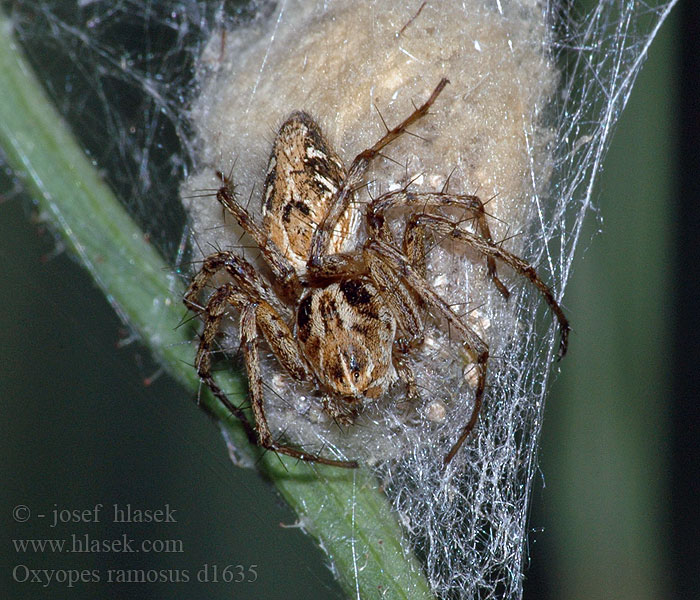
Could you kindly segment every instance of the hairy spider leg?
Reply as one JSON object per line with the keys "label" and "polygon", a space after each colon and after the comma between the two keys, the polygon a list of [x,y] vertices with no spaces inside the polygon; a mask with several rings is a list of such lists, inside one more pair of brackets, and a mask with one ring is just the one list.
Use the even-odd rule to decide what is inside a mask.
{"label": "hairy spider leg", "polygon": [[560,332],[560,341],[558,353],[559,361],[566,354],[570,329],[569,322],[560,306],[556,300],[552,291],[541,279],[532,265],[483,237],[459,228],[457,224],[445,217],[426,214],[417,214],[411,218],[408,227],[425,227],[441,235],[459,240],[467,244],[478,252],[486,256],[491,256],[510,266],[516,272],[529,280],[537,289],[543,297],[557,320]]}
{"label": "hairy spider leg", "polygon": [[266,281],[259,276],[255,268],[246,260],[240,256],[230,251],[220,251],[206,257],[197,273],[190,283],[183,299],[185,306],[194,312],[201,312],[202,308],[198,303],[199,294],[219,272],[224,271],[233,279],[238,288],[255,297],[259,297],[279,309],[279,302]]}
{"label": "hairy spider leg", "polygon": [[310,254],[307,267],[310,272],[323,270],[322,266],[327,257],[331,236],[337,225],[339,220],[347,209],[352,199],[355,188],[359,185],[371,162],[383,148],[402,135],[408,127],[427,114],[430,108],[449,81],[448,79],[442,78],[426,102],[414,110],[412,114],[396,127],[388,132],[376,143],[371,148],[366,149],[355,157],[340,188],[337,193],[329,210],[313,234]]}
{"label": "hairy spider leg", "polygon": [[416,300],[405,286],[398,283],[396,274],[390,267],[378,260],[371,254],[363,253],[365,262],[369,269],[369,276],[383,300],[391,312],[397,324],[397,332],[402,333],[394,339],[394,352],[392,352],[392,361],[398,375],[405,386],[407,395],[412,400],[419,399],[415,377],[411,368],[405,358],[408,353],[421,345],[424,339],[424,326]]}
{"label": "hairy spider leg", "polygon": [[[450,462],[475,426],[483,399],[488,351],[487,347],[484,355],[479,353],[479,343],[486,347],[485,343],[435,294],[420,274],[423,267],[419,264],[417,270],[412,267],[416,252],[425,252],[421,249],[412,249],[414,256],[404,256],[388,243],[382,240],[368,242],[368,248],[376,247],[375,254],[381,258],[383,254],[393,262],[396,270],[426,303],[436,307],[449,322],[460,330],[469,347],[476,349],[479,378],[475,395],[475,403],[469,421],[464,427],[459,437],[445,457],[445,465]],[[420,213],[412,216],[407,226],[404,242],[409,236],[409,251],[411,244],[412,230],[429,229],[445,237],[451,237],[466,243],[481,254],[500,260],[531,281],[542,295],[552,311],[559,325],[560,333],[559,360],[566,354],[570,326],[567,319],[549,287],[544,283],[531,265],[519,257],[503,249],[484,236],[459,229],[458,224],[446,217]],[[476,339],[468,337],[469,331]]]}
{"label": "hairy spider leg", "polygon": [[[310,374],[299,353],[295,339],[285,322],[267,302],[239,290],[231,283],[226,283],[217,289],[210,298],[205,309],[205,325],[196,358],[196,365],[199,376],[230,411],[241,420],[250,440],[264,448],[305,461],[347,468],[357,468],[357,462],[335,460],[308,453],[277,442],[270,431],[264,408],[263,386],[257,342],[258,327],[279,362],[297,380],[307,380]],[[233,405],[214,380],[211,370],[211,353],[213,344],[228,306],[232,306],[240,312],[240,339],[246,365],[250,395],[250,401],[255,423],[254,430],[241,409]]]}
{"label": "hairy spider leg", "polygon": [[[385,213],[392,208],[420,207],[424,210],[445,207],[457,208],[464,211],[466,219],[474,219],[479,233],[487,242],[493,243],[483,204],[479,197],[472,195],[455,195],[442,192],[426,193],[414,193],[404,189],[382,195],[370,203],[367,212],[367,223],[372,234],[391,243],[392,237],[385,220]],[[425,276],[425,256],[424,229],[412,223],[407,224],[403,240],[403,251],[424,278]],[[498,277],[495,258],[492,254],[486,256],[488,274],[503,297],[509,299],[510,293]]]}
{"label": "hairy spider leg", "polygon": [[475,358],[475,367],[477,371],[477,382],[473,409],[469,421],[463,429],[459,438],[445,457],[444,463],[448,464],[453,458],[475,425],[482,404],[485,388],[487,365],[489,355],[488,346],[472,328],[468,326],[416,271],[404,255],[391,245],[382,240],[369,240],[365,247],[369,261],[380,261],[389,267],[419,296],[426,306],[435,308],[457,332],[464,341],[467,349]]}
{"label": "hairy spider leg", "polygon": [[300,296],[302,287],[297,274],[293,266],[264,230],[255,223],[244,207],[237,202],[230,181],[224,180],[224,185],[217,191],[216,198],[228,212],[234,216],[242,229],[251,236],[260,250],[264,259],[272,271],[274,279],[279,285],[284,298],[294,301]]}
{"label": "hairy spider leg", "polygon": [[[240,328],[241,343],[244,355],[253,411],[258,431],[258,443],[264,448],[305,461],[345,468],[358,468],[358,462],[335,460],[312,454],[278,443],[272,436],[265,416],[263,387],[259,355],[257,330],[259,326],[264,337],[281,363],[299,380],[301,373],[290,370],[290,359],[299,361],[301,367],[301,358],[294,338],[284,322],[275,314],[271,307],[261,304],[257,306],[249,303],[241,307]],[[287,347],[283,352],[279,347],[282,343]]]}

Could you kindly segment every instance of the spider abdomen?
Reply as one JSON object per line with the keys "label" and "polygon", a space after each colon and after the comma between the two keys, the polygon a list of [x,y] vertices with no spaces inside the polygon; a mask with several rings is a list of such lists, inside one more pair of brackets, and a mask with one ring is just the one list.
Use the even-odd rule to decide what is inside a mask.
{"label": "spider abdomen", "polygon": [[[279,247],[298,273],[304,272],[310,251],[313,233],[329,209],[347,174],[341,160],[324,137],[318,125],[306,112],[296,111],[282,125],[276,138],[268,164],[262,207],[265,227],[274,243]],[[343,252],[353,238],[359,224],[360,213],[354,207],[345,213],[337,225],[330,244],[331,253]]]}

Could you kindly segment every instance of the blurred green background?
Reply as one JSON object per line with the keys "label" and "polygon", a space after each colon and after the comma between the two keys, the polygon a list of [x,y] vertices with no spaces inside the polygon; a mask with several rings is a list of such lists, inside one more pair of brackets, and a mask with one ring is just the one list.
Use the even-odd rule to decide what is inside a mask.
{"label": "blurred green background", "polygon": [[612,140],[595,196],[599,213],[589,216],[564,302],[573,325],[571,348],[548,396],[540,455],[541,481],[547,483],[536,490],[532,513],[531,580],[525,584],[526,598],[659,600],[672,597],[671,532],[671,361],[674,339],[673,306],[678,148],[680,63],[680,17],[673,12],[654,43]]}
{"label": "blurred green background", "polygon": [[[256,474],[232,467],[217,428],[195,407],[191,397],[163,376],[144,386],[157,369],[138,344],[123,344],[126,333],[104,298],[70,257],[55,251],[55,241],[33,219],[31,203],[13,191],[6,173],[0,210],[0,306],[0,396],[2,407],[0,523],[4,532],[0,598],[285,598],[342,598],[319,550],[297,529],[283,528],[294,523],[294,516]],[[615,135],[596,196],[599,215],[590,214],[564,304],[574,329],[569,353],[549,395],[542,441],[541,474],[535,487],[525,598],[600,599],[663,599],[671,597],[669,463],[670,459],[668,347],[672,344],[669,297],[673,240],[677,118],[678,19],[671,17],[655,41]],[[33,569],[187,569],[192,579],[203,565],[255,567],[256,582],[153,585],[50,584],[12,582],[12,571],[18,564]],[[14,551],[11,538],[65,537],[86,532],[98,538],[181,539],[183,553],[65,555]],[[100,524],[67,524],[49,528],[53,508],[88,509],[97,504],[157,509],[167,505],[176,510],[177,523],[116,525],[105,517]],[[16,505],[27,505],[35,518],[20,524],[11,517]]]}

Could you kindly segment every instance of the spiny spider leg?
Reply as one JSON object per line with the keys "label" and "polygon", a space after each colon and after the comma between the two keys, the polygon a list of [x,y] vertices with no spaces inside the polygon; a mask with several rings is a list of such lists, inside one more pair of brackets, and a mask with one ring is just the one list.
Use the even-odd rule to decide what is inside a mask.
{"label": "spiny spider leg", "polygon": [[[385,221],[385,213],[392,208],[401,207],[421,206],[425,210],[432,208],[452,207],[464,210],[466,218],[471,218],[475,219],[478,232],[489,244],[493,242],[483,203],[478,196],[470,195],[454,195],[442,192],[428,193],[414,193],[404,189],[382,195],[370,203],[367,212],[367,218],[368,226],[372,234],[391,243],[391,235]],[[425,264],[424,231],[412,219],[407,225],[404,236],[403,245],[404,254],[410,259],[421,275],[425,277]],[[488,273],[499,291],[507,300],[511,293],[497,276],[497,270],[494,256],[486,255]]]}
{"label": "spiny spider leg", "polygon": [[478,334],[465,323],[416,271],[404,256],[392,246],[381,240],[369,240],[365,247],[368,262],[380,261],[392,268],[421,299],[428,306],[437,309],[451,326],[455,328],[463,340],[469,351],[475,358],[475,366],[478,375],[473,409],[469,421],[463,429],[458,439],[444,459],[444,463],[448,464],[454,457],[465,440],[475,426],[482,403],[485,388],[487,364],[489,354],[488,347]]}
{"label": "spiny spider leg", "polygon": [[285,299],[296,300],[301,292],[301,284],[294,268],[281,251],[269,237],[267,233],[258,225],[254,221],[245,209],[236,201],[232,184],[228,179],[224,177],[223,184],[217,192],[216,197],[225,209],[234,216],[242,229],[252,237],[273,273],[274,280],[278,282]]}
{"label": "spiny spider leg", "polygon": [[378,291],[391,311],[397,323],[397,329],[403,334],[395,340],[395,346],[401,353],[405,354],[418,347],[424,342],[424,330],[423,321],[418,307],[409,290],[404,285],[397,285],[396,276],[394,270],[380,261],[373,260],[368,263],[370,276]]}
{"label": "spiny spider leg", "polygon": [[[355,461],[347,461],[335,460],[312,454],[278,443],[272,436],[265,414],[263,386],[258,349],[257,332],[257,326],[262,324],[262,320],[258,321],[260,316],[258,312],[260,307],[252,304],[248,304],[241,309],[240,328],[241,343],[244,355],[251,399],[251,404],[256,424],[259,445],[272,451],[290,456],[306,462],[314,462],[327,465],[346,468],[357,468],[359,464]],[[272,346],[271,336],[274,335],[274,331],[267,331],[265,326],[260,326],[267,342]],[[289,342],[296,349],[294,339],[289,331]]]}
{"label": "spiny spider leg", "polygon": [[331,236],[337,225],[339,220],[347,209],[352,199],[355,189],[360,183],[370,163],[383,148],[402,135],[409,126],[427,114],[428,110],[448,83],[448,79],[442,78],[426,102],[415,110],[412,114],[396,127],[388,132],[376,143],[356,156],[351,165],[341,187],[338,191],[327,213],[314,232],[312,239],[308,267],[310,271],[321,269],[323,263],[327,256]]}
{"label": "spiny spider leg", "polygon": [[407,354],[421,345],[424,340],[424,327],[420,312],[420,307],[408,289],[402,285],[397,285],[397,277],[393,270],[385,264],[377,260],[368,261],[369,275],[377,290],[391,312],[397,324],[397,335],[393,342],[392,362],[399,377],[406,387],[406,396],[412,400],[418,400],[419,396],[414,374],[406,359]]}
{"label": "spiny spider leg", "polygon": [[214,380],[211,370],[211,355],[213,343],[218,331],[228,303],[227,298],[232,288],[230,284],[215,291],[209,300],[205,309],[206,316],[205,323],[195,361],[195,367],[200,378],[229,411],[240,420],[251,443],[257,444],[257,434],[242,410],[231,402],[225,393]]}
{"label": "spiny spider leg", "polygon": [[[309,376],[307,368],[299,354],[295,339],[284,321],[268,303],[236,289],[232,283],[226,283],[217,289],[210,298],[205,309],[206,316],[204,329],[196,358],[196,365],[199,376],[222,402],[243,424],[249,439],[263,447],[304,461],[348,468],[357,468],[357,462],[333,460],[307,453],[279,443],[273,439],[265,414],[262,379],[257,344],[257,333],[258,327],[281,365],[297,380],[306,380]],[[254,429],[241,409],[233,405],[214,380],[211,370],[211,353],[214,340],[219,330],[222,318],[229,305],[240,311],[240,337],[245,360],[255,428]]]}
{"label": "spiny spider leg", "polygon": [[280,304],[267,282],[259,276],[254,267],[246,260],[230,251],[220,251],[205,258],[200,269],[192,280],[184,296],[183,301],[187,308],[196,312],[201,312],[201,307],[198,302],[199,295],[217,273],[224,270],[236,283],[237,288],[255,297],[259,297],[279,309]]}
{"label": "spiny spider leg", "polygon": [[534,267],[521,258],[505,250],[480,236],[458,228],[457,224],[445,217],[425,214],[414,215],[411,220],[415,222],[415,226],[420,226],[428,228],[446,237],[451,237],[466,243],[475,250],[486,256],[492,256],[502,261],[518,273],[528,279],[538,290],[542,295],[557,319],[560,331],[560,342],[558,354],[558,360],[566,354],[570,327],[569,322],[555,298],[551,289],[541,280]]}

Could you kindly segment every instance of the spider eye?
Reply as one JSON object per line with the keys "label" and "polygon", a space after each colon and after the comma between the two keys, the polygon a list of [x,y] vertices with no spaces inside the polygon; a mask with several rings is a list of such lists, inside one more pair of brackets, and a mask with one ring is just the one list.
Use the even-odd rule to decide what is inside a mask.
{"label": "spider eye", "polygon": [[354,370],[352,374],[355,381],[359,380],[360,374],[361,373],[357,370]]}

